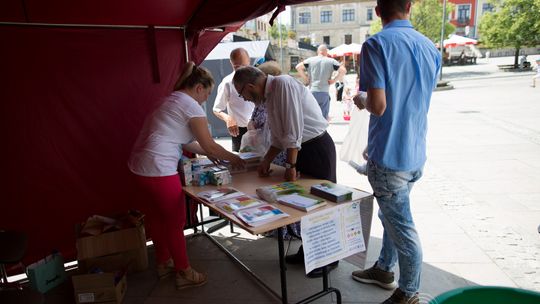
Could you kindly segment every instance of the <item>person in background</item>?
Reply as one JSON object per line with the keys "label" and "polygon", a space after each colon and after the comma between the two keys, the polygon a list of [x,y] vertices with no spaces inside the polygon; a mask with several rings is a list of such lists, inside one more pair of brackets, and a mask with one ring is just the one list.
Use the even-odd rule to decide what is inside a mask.
{"label": "person in background", "polygon": [[[317,179],[324,179],[336,183],[336,152],[334,143],[331,137],[327,132],[328,122],[323,116],[314,97],[306,87],[294,78],[288,75],[282,75],[278,76],[266,75],[256,67],[242,67],[236,71],[233,81],[234,86],[242,97],[247,101],[251,100],[256,104],[264,103],[266,107],[269,126],[271,131],[271,145],[264,157],[258,169],[259,176],[264,177],[271,175],[270,164],[281,151],[286,151],[286,158],[284,180],[289,181],[295,181],[301,172]],[[303,250],[301,246],[299,252],[286,261],[303,262]],[[322,275],[322,268],[311,271],[308,276],[313,277]],[[337,261],[330,266],[337,266]]]}
{"label": "person in background", "polygon": [[213,109],[215,115],[226,123],[228,131],[232,138],[232,151],[238,152],[240,148],[242,136],[247,132],[247,125],[253,111],[254,107],[253,103],[247,103],[240,99],[232,83],[232,79],[236,70],[243,66],[248,66],[250,63],[250,58],[248,52],[242,48],[236,48],[230,54],[230,62],[233,69],[233,72],[224,78],[218,87],[217,93]]}
{"label": "person in background", "polygon": [[207,283],[207,275],[194,270],[189,263],[183,229],[186,219],[185,199],[177,168],[183,149],[199,154],[206,155],[210,158],[229,161],[234,167],[244,167],[244,161],[215,142],[209,133],[206,115],[201,105],[206,101],[214,85],[214,81],[209,71],[190,62],[185,65],[174,87],[174,91],[166,98],[156,110],[147,117],[137,139],[128,162],[128,167],[133,174],[141,196],[145,203],[143,209],[147,215],[146,220],[146,227],[154,243],[156,254],[158,276],[162,278],[175,273],[177,289],[199,286]]}
{"label": "person in background", "polygon": [[[321,109],[324,118],[328,120],[328,118],[330,103],[329,86],[335,83],[336,80],[343,76],[345,69],[340,69],[340,63],[334,59],[328,57],[328,50],[326,44],[321,44],[317,50],[317,56],[311,57],[299,63],[296,68],[300,76],[309,87],[312,93]],[[339,71],[333,79],[332,77],[333,71]]]}
{"label": "person in background", "polygon": [[346,73],[345,62],[344,58],[340,64],[340,66],[337,72],[334,73],[337,73],[335,80],[336,96],[336,101],[340,102],[343,100],[343,96],[345,84],[344,81],[344,77]]}
{"label": "person in background", "polygon": [[[427,115],[432,93],[437,83],[437,74],[441,66],[441,57],[433,42],[415,30],[409,20],[411,8],[411,0],[378,0],[375,12],[382,20],[383,30],[363,42],[360,64],[360,90],[367,93],[357,95],[354,100],[359,109],[365,109],[371,113],[369,125],[368,150],[368,178],[379,206],[379,217],[384,228],[382,246],[377,262],[371,268],[352,272],[352,278],[362,283],[374,284],[387,289],[396,289],[393,293],[383,304],[404,304],[419,303],[419,292],[422,261],[422,248],[412,215],[409,195],[414,184],[421,178],[426,156]],[[399,260],[399,283],[395,284],[393,269]]]}
{"label": "person in background", "polygon": [[536,79],[540,79],[540,58],[539,58],[537,59],[536,60],[536,67],[537,71],[536,75],[533,76],[532,81],[532,87],[535,88],[536,86]]}

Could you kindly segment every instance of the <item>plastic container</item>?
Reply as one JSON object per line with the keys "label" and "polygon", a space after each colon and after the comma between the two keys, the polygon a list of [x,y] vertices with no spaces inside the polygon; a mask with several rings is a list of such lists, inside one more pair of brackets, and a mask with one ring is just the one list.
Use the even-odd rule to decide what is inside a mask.
{"label": "plastic container", "polygon": [[540,304],[540,293],[528,290],[506,287],[475,286],[456,289],[446,292],[438,296],[429,302],[429,304]]}

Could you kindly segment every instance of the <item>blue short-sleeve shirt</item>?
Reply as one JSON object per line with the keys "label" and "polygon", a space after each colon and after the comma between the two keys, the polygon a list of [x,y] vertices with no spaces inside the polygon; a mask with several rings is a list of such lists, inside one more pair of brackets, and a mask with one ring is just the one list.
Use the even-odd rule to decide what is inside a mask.
{"label": "blue short-sleeve shirt", "polygon": [[427,115],[430,103],[431,94],[437,83],[437,75],[441,65],[441,57],[433,42],[415,30],[408,20],[395,20],[385,26],[382,31],[369,38],[362,46],[360,66],[360,90],[365,91],[371,88],[384,89],[386,96],[386,109],[382,116],[371,115],[369,127],[368,158],[378,164],[393,170],[402,171],[418,170],[424,165],[426,158],[426,147]]}

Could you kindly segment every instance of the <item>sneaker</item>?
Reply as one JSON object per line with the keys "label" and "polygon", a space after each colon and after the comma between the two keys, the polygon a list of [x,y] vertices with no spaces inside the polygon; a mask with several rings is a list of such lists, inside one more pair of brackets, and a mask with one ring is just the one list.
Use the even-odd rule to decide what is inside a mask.
{"label": "sneaker", "polygon": [[375,284],[385,289],[391,290],[396,288],[397,284],[394,280],[394,273],[390,272],[384,271],[377,267],[377,263],[375,263],[374,266],[368,269],[355,271],[352,274],[352,278],[357,281],[363,283]]}
{"label": "sneaker", "polygon": [[420,303],[418,293],[417,293],[410,297],[407,297],[405,293],[398,288],[394,292],[388,299],[381,303],[384,304],[418,304]]}
{"label": "sneaker", "polygon": [[170,258],[166,263],[162,264],[158,264],[156,268],[157,270],[158,276],[160,280],[165,278],[174,273],[175,273],[174,262]]}
{"label": "sneaker", "polygon": [[178,290],[193,287],[201,286],[207,283],[207,275],[196,271],[190,267],[185,270],[180,270],[176,275],[176,287]]}

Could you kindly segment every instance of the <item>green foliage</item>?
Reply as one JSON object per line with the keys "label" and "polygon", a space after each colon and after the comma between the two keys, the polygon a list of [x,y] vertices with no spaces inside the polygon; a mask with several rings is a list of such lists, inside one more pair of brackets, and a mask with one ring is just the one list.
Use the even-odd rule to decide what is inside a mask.
{"label": "green foliage", "polygon": [[504,1],[492,1],[495,7],[495,12],[484,14],[481,19],[479,27],[479,31],[481,35],[481,40],[484,46],[491,47],[514,47],[518,51],[521,47],[530,46],[535,46],[540,44],[540,0],[506,0]]}
{"label": "green foliage", "polygon": [[[415,29],[433,41],[436,42],[440,41],[443,5],[439,0],[422,0],[414,2],[411,12],[411,22]],[[379,18],[377,20],[372,22],[369,31],[370,35],[373,35],[381,30],[382,30],[382,24]],[[455,28],[448,20],[446,20],[445,27],[445,36],[454,32]],[[455,6],[454,4],[447,2],[447,15],[454,10]]]}
{"label": "green foliage", "polygon": [[380,18],[375,19],[377,20],[372,21],[371,26],[370,24],[369,34],[372,35],[376,34],[377,33],[382,30],[382,23]]}
{"label": "green foliage", "polygon": [[[411,12],[411,22],[415,29],[433,41],[436,42],[440,41],[441,33],[441,28],[443,8],[443,3],[438,0],[423,0],[414,2]],[[448,20],[446,20],[445,27],[445,37],[454,32],[455,28]],[[455,9],[455,5],[447,1],[446,8],[447,15]]]}
{"label": "green foliage", "polygon": [[[276,40],[279,40],[280,35],[279,26],[279,25],[276,21],[272,26],[269,31],[270,37]],[[289,32],[287,28],[284,24],[281,24],[281,36],[282,40],[286,40]]]}
{"label": "green foliage", "polygon": [[294,40],[296,39],[297,35],[296,31],[290,30],[289,30],[287,34],[288,38]]}

